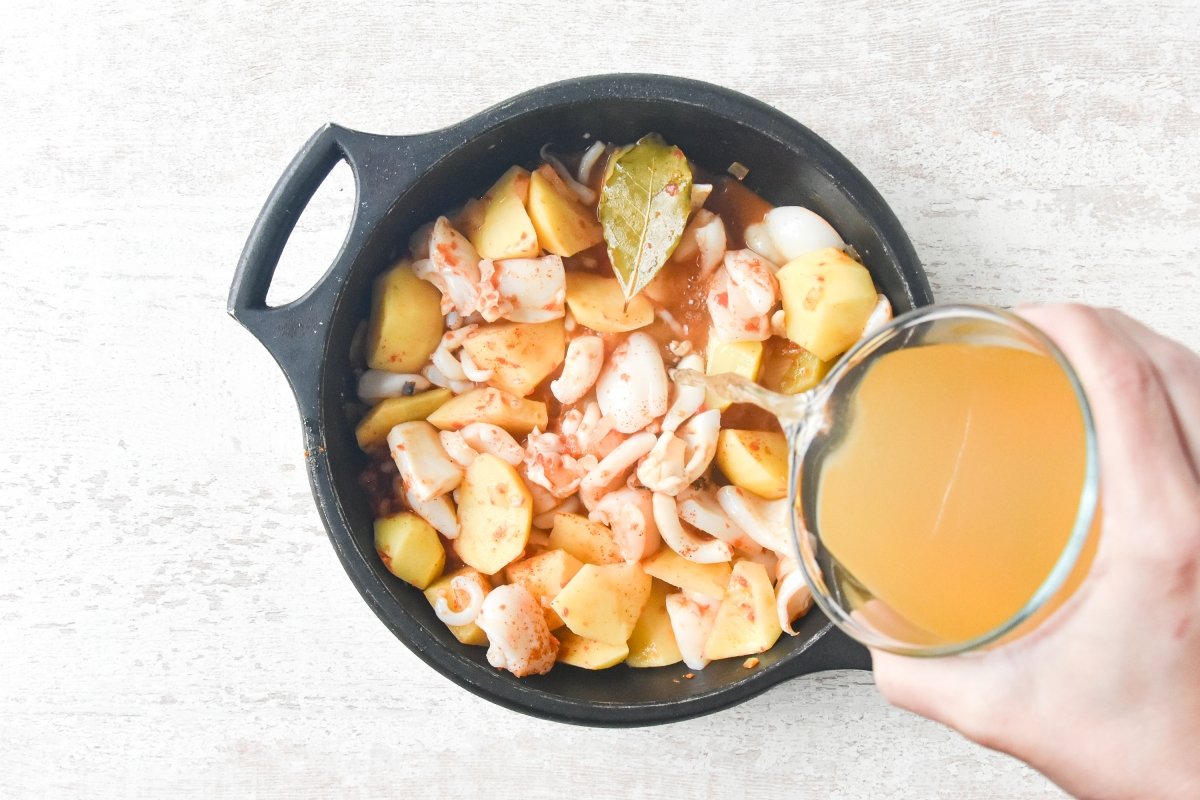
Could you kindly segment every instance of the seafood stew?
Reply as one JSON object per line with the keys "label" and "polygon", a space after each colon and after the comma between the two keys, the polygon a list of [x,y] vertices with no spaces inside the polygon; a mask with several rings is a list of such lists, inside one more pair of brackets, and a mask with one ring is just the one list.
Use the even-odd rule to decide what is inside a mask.
{"label": "seafood stew", "polygon": [[[647,138],[630,147],[596,143],[572,157],[547,152],[535,170],[512,167],[483,195],[417,229],[404,258],[375,280],[371,315],[363,336],[358,394],[366,410],[355,431],[369,462],[361,478],[376,517],[374,546],[390,572],[424,591],[437,616],[463,645],[487,646],[488,662],[519,676],[545,673],[559,662],[582,668],[666,666],[681,662],[694,671],[719,658],[743,658],[748,668],[805,614],[811,601],[792,557],[788,534],[786,447],[773,417],[671,381],[673,367],[740,374],[778,391],[802,392],[890,308],[833,227],[801,205],[773,208],[731,176],[705,173],[664,142]],[[625,160],[650,147],[683,163],[677,176],[637,204],[604,208],[606,198],[620,195]],[[622,252],[621,224],[647,210],[676,219],[646,248],[661,253],[649,262]],[[643,224],[638,243],[655,239]],[[613,267],[633,263],[628,276]]]}

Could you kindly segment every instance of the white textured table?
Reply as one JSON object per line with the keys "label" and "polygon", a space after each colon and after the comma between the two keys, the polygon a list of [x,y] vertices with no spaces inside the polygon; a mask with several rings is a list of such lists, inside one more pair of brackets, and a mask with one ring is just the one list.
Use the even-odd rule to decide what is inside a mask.
{"label": "white textured table", "polygon": [[[3,321],[0,469],[0,796],[525,797],[1044,797],[1058,794],[1039,774],[882,703],[866,673],[834,673],[791,682],[729,712],[663,728],[621,731],[579,729],[518,717],[454,688],[396,642],[359,598],[328,546],[305,484],[298,425],[287,386],[265,352],[223,313],[228,281],[250,225],[280,171],[307,136],[328,119],[376,133],[415,132],[450,123],[521,90],[569,76],[612,71],[658,71],[710,80],[753,94],[802,120],[856,162],[891,203],[923,257],[939,299],[999,303],[1067,298],[1120,306],[1199,348],[1200,7],[1193,2],[1116,6],[1088,14],[1075,2],[848,2],[823,8],[800,2],[601,4],[570,10],[511,0],[482,4],[279,3],[117,2],[90,4],[20,0],[6,4],[0,47],[0,314]],[[350,190],[342,169],[305,218],[281,288],[294,296],[325,265],[341,237]]]}

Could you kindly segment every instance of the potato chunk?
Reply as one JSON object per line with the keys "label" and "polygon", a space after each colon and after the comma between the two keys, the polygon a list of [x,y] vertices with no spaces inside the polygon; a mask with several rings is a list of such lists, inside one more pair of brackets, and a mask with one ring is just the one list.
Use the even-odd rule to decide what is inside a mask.
{"label": "potato chunk", "polygon": [[463,224],[467,237],[481,258],[495,259],[536,257],[541,253],[536,231],[526,209],[530,186],[530,176],[527,170],[514,165],[495,183],[466,217]]}
{"label": "potato chunk", "polygon": [[[709,375],[728,373],[739,375],[751,381],[757,381],[762,364],[763,356],[763,344],[759,341],[747,341],[723,342],[713,339],[710,343],[705,373]],[[711,391],[706,391],[705,403],[710,408],[725,410],[731,402]]]}
{"label": "potato chunk", "polygon": [[716,464],[731,483],[766,499],[779,499],[787,496],[788,472],[788,454],[786,437],[781,433],[730,429],[723,429],[719,434],[715,459]]}
{"label": "potato chunk", "polygon": [[606,278],[585,273],[568,272],[566,278],[566,304],[577,322],[595,331],[603,333],[616,333],[632,331],[650,325],[654,320],[654,310],[649,300],[641,294],[635,296],[627,303],[617,278]]}
{"label": "potato chunk", "polygon": [[568,629],[555,634],[560,643],[556,661],[585,669],[594,670],[610,668],[624,661],[629,653],[629,649],[624,642],[617,645],[609,644],[580,636]]}
{"label": "potato chunk", "polygon": [[460,533],[452,546],[464,563],[487,575],[495,574],[520,556],[528,542],[532,516],[532,498],[528,489],[513,467],[495,456],[486,453],[478,455],[467,469],[460,489],[458,506]]}
{"label": "potato chunk", "polygon": [[827,248],[804,255],[789,262],[777,272],[785,315],[787,337],[823,361],[831,361],[848,349],[859,339],[869,318],[877,303],[877,293],[868,270],[839,249]]}
{"label": "potato chunk", "polygon": [[525,436],[535,427],[545,431],[549,415],[545,403],[516,397],[509,393],[495,388],[482,388],[470,391],[449,400],[428,416],[427,420],[439,429],[456,431],[474,422],[479,422],[497,425],[515,437]]}
{"label": "potato chunk", "polygon": [[607,526],[593,522],[583,516],[567,513],[555,514],[553,528],[548,539],[549,547],[563,550],[585,564],[601,565],[622,563],[623,559],[612,532]]}
{"label": "potato chunk", "polygon": [[684,559],[668,547],[664,547],[641,563],[644,571],[655,578],[680,589],[689,590],[717,600],[721,599],[724,595],[731,571],[731,566],[729,562],[702,564]]}
{"label": "potato chunk", "polygon": [[528,213],[542,248],[551,253],[563,256],[570,256],[599,243],[603,240],[603,233],[596,215],[576,199],[559,192],[541,172],[532,173],[529,190]]}
{"label": "potato chunk", "polygon": [[787,339],[774,336],[767,344],[760,381],[765,388],[785,394],[797,394],[811,389],[818,385],[828,372],[833,362],[820,360],[813,354]]}
{"label": "potato chunk", "polygon": [[359,423],[355,430],[356,438],[360,447],[365,450],[384,443],[390,430],[397,425],[406,422],[425,419],[451,398],[452,394],[449,389],[435,389],[406,397],[386,398],[371,408]]}
{"label": "potato chunk", "polygon": [[677,643],[666,607],[666,597],[675,590],[665,582],[657,580],[653,582],[650,595],[627,643],[628,653],[625,661],[630,667],[641,668],[666,666],[683,660]]}
{"label": "potato chunk", "polygon": [[717,612],[716,620],[705,644],[704,657],[712,660],[730,657],[752,655],[766,651],[775,644],[782,632],[776,611],[774,591],[764,566],[755,562],[742,560],[734,565],[725,596]]}
{"label": "potato chunk", "polygon": [[651,591],[651,578],[636,564],[613,564],[601,566],[585,564],[550,604],[569,629],[580,636],[615,646],[624,646],[629,638]]}
{"label": "potato chunk", "polygon": [[378,277],[373,284],[372,305],[365,340],[366,357],[369,368],[401,373],[414,373],[423,366],[440,341],[443,330],[443,320],[440,307],[441,293],[431,284],[417,277],[408,261],[402,261]]}
{"label": "potato chunk", "polygon": [[566,347],[564,327],[561,319],[538,323],[502,323],[482,325],[465,339],[463,347],[479,369],[493,371],[488,383],[493,387],[520,397],[528,395],[564,361]]}
{"label": "potato chunk", "polygon": [[422,590],[426,588],[441,574],[445,561],[445,552],[437,532],[424,520],[412,513],[404,512],[375,520],[374,526],[374,539],[375,549],[386,567],[393,575]]}
{"label": "potato chunk", "polygon": [[522,585],[532,593],[542,605],[548,628],[553,631],[562,626],[563,622],[554,610],[550,607],[550,603],[583,565],[578,559],[561,549],[551,549],[510,565],[505,570],[505,579],[509,583]]}

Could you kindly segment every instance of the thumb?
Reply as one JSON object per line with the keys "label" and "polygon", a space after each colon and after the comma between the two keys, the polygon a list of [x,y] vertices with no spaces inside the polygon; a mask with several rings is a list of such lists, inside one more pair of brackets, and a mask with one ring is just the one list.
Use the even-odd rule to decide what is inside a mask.
{"label": "thumb", "polygon": [[999,713],[1003,715],[1001,695],[1006,695],[1009,682],[997,672],[1002,666],[986,653],[934,658],[917,658],[871,649],[876,684],[883,697],[890,703],[958,730],[972,739],[993,747],[988,731],[993,730]]}

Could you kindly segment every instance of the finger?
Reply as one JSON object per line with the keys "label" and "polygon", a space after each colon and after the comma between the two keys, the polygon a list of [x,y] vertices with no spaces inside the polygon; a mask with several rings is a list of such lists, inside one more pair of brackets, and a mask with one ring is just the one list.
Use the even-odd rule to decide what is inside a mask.
{"label": "finger", "polygon": [[1125,489],[1116,496],[1140,502],[1176,502],[1182,491],[1194,492],[1194,485],[1186,486],[1180,476],[1191,476],[1192,467],[1175,423],[1168,395],[1151,360],[1095,309],[1083,306],[1022,307],[1018,313],[1045,332],[1063,351],[1084,388],[1093,416],[1099,447],[1102,483],[1124,485]]}
{"label": "finger", "polygon": [[1005,719],[1005,715],[1013,713],[1021,704],[1006,701],[1011,694],[1012,676],[997,675],[997,661],[992,654],[969,655],[937,658],[914,658],[871,649],[876,685],[885,699],[892,704],[956,729],[976,742],[998,749],[1004,747],[1003,732],[1012,728],[1010,719]]}
{"label": "finger", "polygon": [[1200,356],[1186,347],[1153,331],[1138,321],[1115,309],[1099,310],[1108,322],[1119,330],[1151,360],[1167,393],[1179,433],[1184,440],[1195,478],[1200,481]]}

